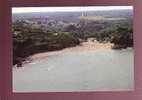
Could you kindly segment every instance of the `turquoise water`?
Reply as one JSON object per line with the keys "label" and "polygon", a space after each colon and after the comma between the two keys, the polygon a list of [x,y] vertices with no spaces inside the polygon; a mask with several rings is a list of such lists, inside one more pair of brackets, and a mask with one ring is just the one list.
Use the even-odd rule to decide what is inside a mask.
{"label": "turquoise water", "polygon": [[134,58],[133,49],[129,48],[130,49],[118,50],[99,50],[95,51],[79,52],[75,52],[63,53],[65,54],[58,53],[51,55],[46,58],[39,61],[39,60],[33,62],[28,64],[25,64],[23,68],[13,68],[13,91],[16,92],[62,92],[83,91],[122,91],[133,90],[134,80],[133,78],[134,74]]}

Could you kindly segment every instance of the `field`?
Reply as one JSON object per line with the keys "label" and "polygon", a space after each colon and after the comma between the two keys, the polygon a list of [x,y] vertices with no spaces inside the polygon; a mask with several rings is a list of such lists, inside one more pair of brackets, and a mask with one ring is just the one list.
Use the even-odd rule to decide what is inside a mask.
{"label": "field", "polygon": [[110,17],[106,18],[108,17],[98,16],[83,16],[79,17],[79,19],[84,20],[98,21],[113,21],[122,20],[126,20],[126,18],[112,18]]}

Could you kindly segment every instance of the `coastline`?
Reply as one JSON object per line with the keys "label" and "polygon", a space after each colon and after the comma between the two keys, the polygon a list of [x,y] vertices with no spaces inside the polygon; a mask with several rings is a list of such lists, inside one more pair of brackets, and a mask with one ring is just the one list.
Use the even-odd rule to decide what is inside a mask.
{"label": "coastline", "polygon": [[[105,49],[109,50],[107,49],[112,49],[113,44],[111,43],[100,43],[97,41],[92,41],[88,40],[87,42],[82,42],[81,44],[74,47],[65,48],[61,50],[55,51],[51,51],[42,53],[38,53],[33,55],[29,57],[30,61],[38,60],[47,58],[48,56],[57,54],[61,53],[62,55],[62,53],[77,52],[82,52],[93,51]],[[26,61],[29,62],[29,60]]]}
{"label": "coastline", "polygon": [[[84,42],[82,45],[74,47],[68,48],[62,50],[42,53],[39,53],[31,56],[32,61],[24,65],[20,68],[13,68],[13,91],[16,92],[61,92],[82,91],[111,91],[128,90],[132,90],[134,85],[133,84],[133,64],[134,66],[133,52],[131,48],[124,49],[118,50],[114,50],[109,47],[112,46],[107,44],[101,44],[95,45],[99,48],[92,47],[93,43],[88,42]],[[103,49],[102,45],[105,47]],[[80,49],[85,49],[83,50]]]}

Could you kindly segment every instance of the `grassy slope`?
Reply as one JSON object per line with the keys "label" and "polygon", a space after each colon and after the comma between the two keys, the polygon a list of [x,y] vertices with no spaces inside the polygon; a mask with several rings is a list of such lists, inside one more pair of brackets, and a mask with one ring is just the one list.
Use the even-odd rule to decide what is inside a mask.
{"label": "grassy slope", "polygon": [[126,18],[116,17],[117,18],[112,17],[114,18],[109,17],[97,16],[81,16],[78,18],[84,20],[97,21],[107,21],[120,20],[126,20]]}

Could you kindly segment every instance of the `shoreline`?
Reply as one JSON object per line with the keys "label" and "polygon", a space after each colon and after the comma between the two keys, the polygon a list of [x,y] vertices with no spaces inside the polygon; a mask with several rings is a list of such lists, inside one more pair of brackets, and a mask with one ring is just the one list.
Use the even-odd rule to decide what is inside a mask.
{"label": "shoreline", "polygon": [[42,53],[38,53],[33,55],[28,58],[31,60],[27,60],[26,64],[27,63],[35,60],[38,60],[46,58],[51,55],[62,53],[60,54],[64,53],[75,52],[82,52],[93,51],[105,49],[112,49],[113,44],[111,43],[100,43],[96,41],[89,41],[89,40],[86,42],[82,42],[81,44],[74,47],[65,48],[61,50],[54,51],[50,51]]}
{"label": "shoreline", "polygon": [[79,50],[86,46],[84,45],[79,46],[68,48],[58,51],[48,52],[36,54],[32,56],[31,57],[36,61],[32,61],[24,65],[20,68],[14,67],[13,70],[13,85],[14,89],[12,90],[19,92],[32,92],[43,91],[47,92],[68,91],[68,92],[73,91],[88,91],[86,90],[94,91],[98,91],[103,90],[101,91],[110,90],[118,90],[123,89],[127,90],[129,89],[133,89],[133,67],[134,63],[133,54],[133,50],[131,53],[131,49],[127,48],[128,49],[115,50],[107,48],[101,48],[103,47],[96,49],[87,49],[81,50]]}

